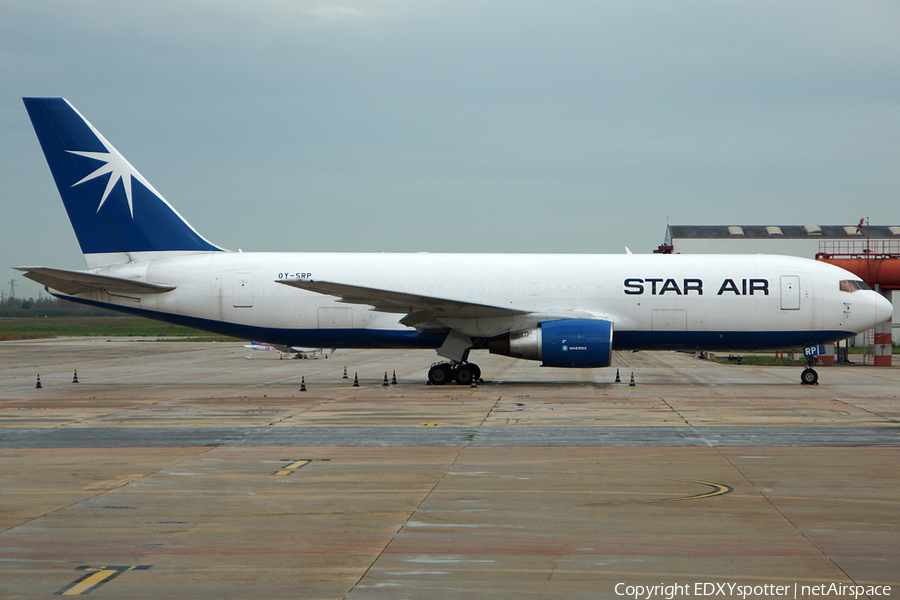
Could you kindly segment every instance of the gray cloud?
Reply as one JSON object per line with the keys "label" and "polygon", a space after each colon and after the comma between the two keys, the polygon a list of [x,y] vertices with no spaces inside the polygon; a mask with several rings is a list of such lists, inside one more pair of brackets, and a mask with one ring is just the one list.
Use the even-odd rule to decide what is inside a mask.
{"label": "gray cloud", "polygon": [[866,215],[875,222],[897,224],[896,195],[900,178],[900,78],[900,10],[894,2],[389,2],[0,2],[0,121],[3,127],[2,205],[7,216],[0,237],[6,266],[37,262],[77,268],[83,264],[19,98],[25,95],[65,95],[204,235],[225,246],[247,250],[497,251],[594,252],[649,251],[663,240],[667,214],[672,223],[854,223]]}

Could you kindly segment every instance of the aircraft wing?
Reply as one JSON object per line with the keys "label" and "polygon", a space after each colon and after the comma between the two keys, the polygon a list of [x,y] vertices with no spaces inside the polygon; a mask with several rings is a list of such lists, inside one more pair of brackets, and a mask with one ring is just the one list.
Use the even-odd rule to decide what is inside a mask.
{"label": "aircraft wing", "polygon": [[407,314],[400,322],[409,326],[441,318],[480,319],[526,315],[528,311],[423,295],[332,282],[294,279],[295,280],[278,280],[278,283],[321,294],[338,297],[340,302],[372,306],[375,311],[390,313]]}
{"label": "aircraft wing", "polygon": [[176,286],[149,283],[82,272],[43,267],[14,268],[24,273],[24,277],[66,294],[73,295],[95,291],[104,291],[115,294],[133,294],[164,293],[174,290]]}

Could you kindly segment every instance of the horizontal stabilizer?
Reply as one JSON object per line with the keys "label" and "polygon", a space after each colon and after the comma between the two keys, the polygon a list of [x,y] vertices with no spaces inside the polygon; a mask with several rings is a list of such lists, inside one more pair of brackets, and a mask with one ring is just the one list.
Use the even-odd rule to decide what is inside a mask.
{"label": "horizontal stabilizer", "polygon": [[77,271],[72,271],[44,267],[14,268],[23,273],[25,277],[53,289],[70,295],[74,295],[97,291],[103,291],[115,294],[152,294],[168,292],[174,290],[175,286],[159,284],[154,284],[133,280],[99,275]]}
{"label": "horizontal stabilizer", "polygon": [[[368,305],[381,312],[412,315],[420,312],[416,321],[420,322],[428,318],[446,317],[461,318],[480,318],[503,317],[527,314],[528,311],[437,297],[331,282],[296,279],[294,280],[277,280],[282,284],[321,294],[337,297],[344,303]],[[413,325],[405,319],[404,324]]]}

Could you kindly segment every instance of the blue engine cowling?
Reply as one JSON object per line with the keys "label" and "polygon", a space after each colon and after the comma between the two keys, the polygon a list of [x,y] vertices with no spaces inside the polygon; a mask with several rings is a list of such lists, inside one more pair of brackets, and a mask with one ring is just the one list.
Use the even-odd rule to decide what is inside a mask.
{"label": "blue engine cowling", "polygon": [[587,368],[608,367],[611,363],[612,341],[613,329],[612,322],[604,320],[576,319],[541,322],[538,327],[520,332],[514,332],[493,338],[489,342],[490,352],[518,358],[542,361],[542,366],[554,367]]}

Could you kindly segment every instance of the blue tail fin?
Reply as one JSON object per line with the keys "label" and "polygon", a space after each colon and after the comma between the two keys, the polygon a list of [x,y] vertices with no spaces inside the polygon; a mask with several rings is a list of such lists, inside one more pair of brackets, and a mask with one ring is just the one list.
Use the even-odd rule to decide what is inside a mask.
{"label": "blue tail fin", "polygon": [[25,105],[82,250],[91,265],[91,256],[118,254],[126,258],[142,252],[182,252],[186,253],[218,251],[222,249],[204,239],[181,216],[67,100],[60,98],[23,98]]}

